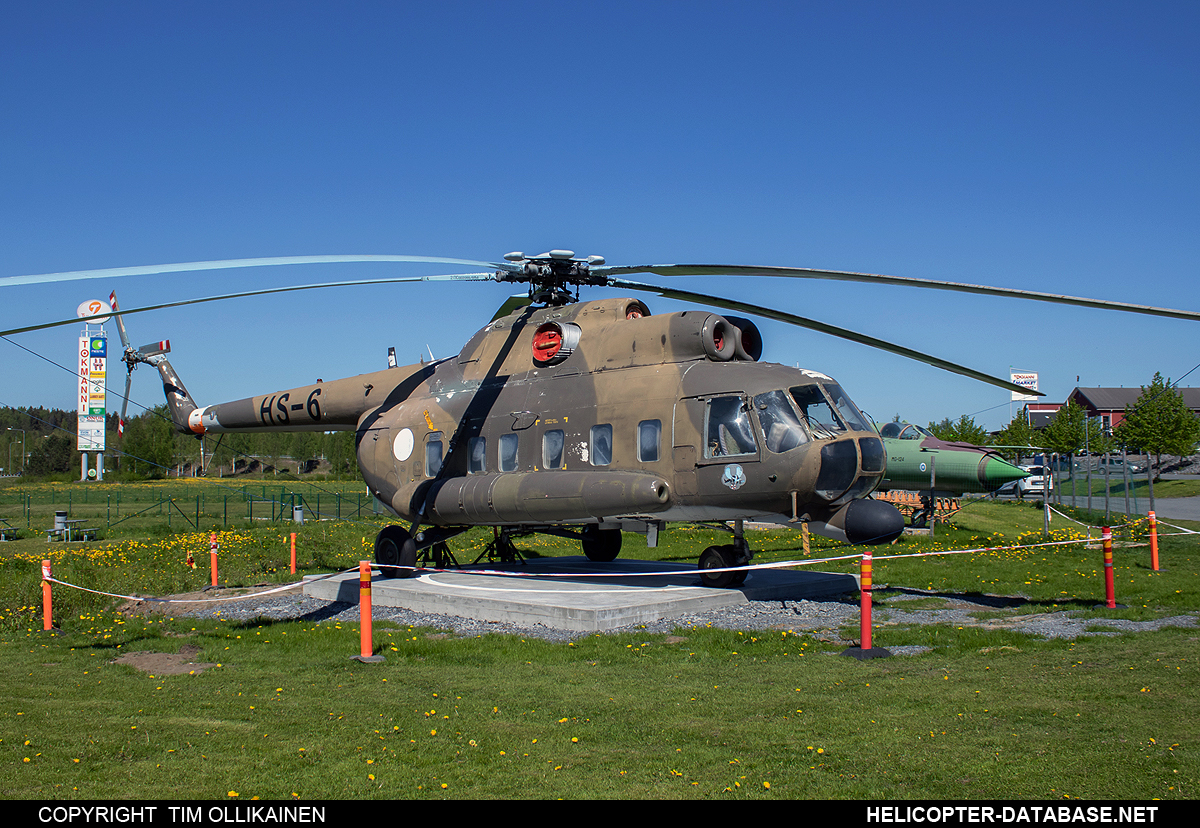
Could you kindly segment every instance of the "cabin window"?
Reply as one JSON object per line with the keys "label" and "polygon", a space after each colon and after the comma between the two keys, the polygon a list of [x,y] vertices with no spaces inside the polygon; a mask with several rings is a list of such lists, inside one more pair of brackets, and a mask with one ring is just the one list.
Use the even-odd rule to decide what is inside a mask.
{"label": "cabin window", "polygon": [[790,388],[790,393],[809,431],[818,438],[834,437],[839,433],[845,431],[845,427],[818,386],[814,384]]}
{"label": "cabin window", "polygon": [[500,437],[498,450],[499,468],[500,472],[508,472],[515,471],[518,467],[518,434],[505,434]]}
{"label": "cabin window", "polygon": [[754,454],[757,450],[746,401],[738,396],[727,396],[710,399],[707,403],[705,456],[709,458],[727,456]]}
{"label": "cabin window", "polygon": [[808,435],[783,391],[772,391],[755,397],[755,403],[766,446],[773,453],[783,453],[795,448],[809,440]]}
{"label": "cabin window", "polygon": [[659,447],[661,431],[661,420],[647,420],[638,424],[638,458],[640,462],[653,462],[659,460]]}
{"label": "cabin window", "polygon": [[560,430],[547,430],[543,436],[543,468],[548,469],[559,469],[564,467],[564,432]]}
{"label": "cabin window", "polygon": [[426,472],[426,476],[433,477],[439,473],[442,465],[444,445],[439,432],[434,437],[426,442],[425,458]]}
{"label": "cabin window", "polygon": [[590,461],[593,466],[608,466],[612,461],[612,424],[600,424],[592,427],[590,431]]}
{"label": "cabin window", "polygon": [[468,442],[468,473],[486,473],[486,437],[471,437]]}

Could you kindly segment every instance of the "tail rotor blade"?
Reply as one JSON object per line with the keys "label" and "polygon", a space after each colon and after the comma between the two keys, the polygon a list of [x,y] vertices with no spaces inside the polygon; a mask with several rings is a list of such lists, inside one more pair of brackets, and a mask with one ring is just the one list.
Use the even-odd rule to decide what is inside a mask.
{"label": "tail rotor blade", "polygon": [[132,366],[130,366],[127,374],[124,394],[122,400],[122,405],[118,423],[118,437],[122,437],[124,433],[127,409],[131,387],[132,371]]}
{"label": "tail rotor blade", "polygon": [[110,293],[110,305],[113,312],[123,349],[128,350],[130,346],[129,341],[123,321],[118,308],[115,290]]}

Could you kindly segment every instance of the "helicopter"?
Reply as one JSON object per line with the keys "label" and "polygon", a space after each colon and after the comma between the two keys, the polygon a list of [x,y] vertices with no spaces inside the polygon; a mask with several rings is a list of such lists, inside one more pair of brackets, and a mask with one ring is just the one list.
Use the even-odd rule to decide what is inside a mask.
{"label": "helicopter", "polygon": [[[167,343],[133,349],[118,320],[128,370],[143,362],[158,369],[176,430],[196,435],[254,431],[354,431],[358,465],[371,493],[401,521],[378,532],[373,553],[385,572],[414,574],[419,560],[441,560],[448,540],[474,526],[493,526],[500,556],[517,554],[510,538],[537,532],[575,537],[589,560],[606,563],[619,556],[623,531],[644,532],[651,547],[668,522],[713,523],[732,534],[732,543],[706,547],[698,561],[702,582],[713,587],[739,586],[752,555],[743,527],[748,520],[807,526],[819,534],[854,544],[889,543],[902,533],[905,521],[893,505],[868,497],[886,480],[887,454],[880,434],[833,378],[816,371],[760,362],[764,341],[751,319],[696,309],[655,315],[641,299],[625,297],[580,301],[580,286],[602,286],[656,294],[806,327],[896,353],[1010,390],[1026,390],[999,378],[888,342],[771,308],[616,277],[641,271],[661,276],[730,275],[828,279],[902,285],[1003,296],[1200,320],[1200,313],[1011,289],[892,276],[799,268],[722,265],[607,266],[602,256],[577,257],[567,249],[530,256],[515,251],[497,262],[405,256],[321,256],[203,262],[1,278],[4,285],[168,272],[337,261],[414,261],[486,266],[486,272],[432,277],[403,277],[264,289],[119,311],[119,316],[174,306],[276,292],[367,283],[454,280],[527,283],[528,294],[507,304],[453,356],[200,407],[166,357]],[[0,336],[79,322],[71,319],[5,331]]]}

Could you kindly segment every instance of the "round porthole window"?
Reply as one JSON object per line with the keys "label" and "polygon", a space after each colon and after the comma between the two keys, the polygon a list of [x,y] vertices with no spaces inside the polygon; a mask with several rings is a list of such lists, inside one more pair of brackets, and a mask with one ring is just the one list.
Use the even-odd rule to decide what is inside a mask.
{"label": "round porthole window", "polygon": [[405,461],[411,456],[414,446],[414,437],[412,431],[408,428],[403,428],[396,436],[393,442],[393,453],[397,460],[401,462]]}

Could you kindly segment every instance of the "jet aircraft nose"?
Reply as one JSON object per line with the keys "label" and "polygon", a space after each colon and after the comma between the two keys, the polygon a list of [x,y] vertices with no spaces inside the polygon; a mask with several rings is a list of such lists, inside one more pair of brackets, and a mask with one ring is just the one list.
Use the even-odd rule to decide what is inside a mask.
{"label": "jet aircraft nose", "polygon": [[986,459],[980,468],[980,481],[989,491],[997,489],[1007,483],[1029,477],[1029,473],[999,457],[991,456]]}

